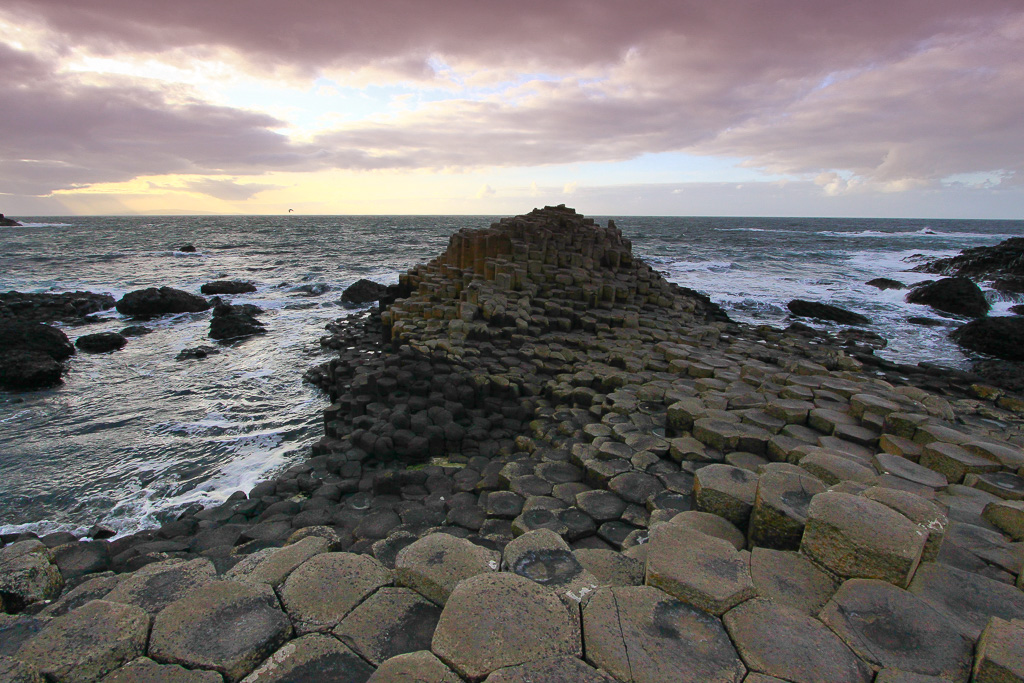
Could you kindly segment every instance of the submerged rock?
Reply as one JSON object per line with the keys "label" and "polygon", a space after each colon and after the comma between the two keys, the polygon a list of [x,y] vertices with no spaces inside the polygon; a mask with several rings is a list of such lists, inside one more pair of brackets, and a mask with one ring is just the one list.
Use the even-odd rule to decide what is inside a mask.
{"label": "submerged rock", "polygon": [[60,382],[63,368],[61,361],[74,354],[74,348],[65,334],[57,328],[40,323],[5,322],[0,322],[0,386],[15,389],[30,389],[51,386]]}
{"label": "submerged rock", "polygon": [[210,355],[215,355],[220,353],[220,349],[209,346],[199,346],[196,347],[184,349],[176,356],[175,360],[200,359],[205,358]]}
{"label": "submerged rock", "polygon": [[887,290],[891,289],[900,290],[905,289],[908,287],[903,283],[893,279],[882,277],[884,278],[877,278],[867,281],[866,284],[877,288],[881,290]]}
{"label": "submerged rock", "polygon": [[236,306],[225,304],[220,304],[215,307],[210,326],[209,337],[221,341],[251,336],[265,333],[265,327],[254,315],[260,310],[254,306]]}
{"label": "submerged rock", "polygon": [[329,285],[325,283],[316,283],[312,284],[300,285],[289,290],[289,292],[310,297],[314,297],[322,295],[331,289]]}
{"label": "submerged rock", "polygon": [[341,301],[348,304],[363,304],[376,302],[387,291],[387,287],[367,279],[360,279],[345,289],[342,294]]}
{"label": "submerged rock", "polygon": [[798,299],[790,301],[787,307],[793,315],[833,321],[842,324],[853,325],[870,324],[870,319],[864,316],[833,305]]}
{"label": "submerged rock", "polygon": [[84,351],[92,353],[101,353],[114,351],[123,348],[127,341],[123,335],[113,332],[106,332],[80,336],[75,343],[76,347]]}
{"label": "submerged rock", "polygon": [[201,312],[209,309],[211,305],[205,298],[180,290],[168,287],[152,287],[130,292],[117,302],[116,308],[121,314],[136,317],[150,317],[168,314],[191,312]]}
{"label": "submerged rock", "polygon": [[1004,317],[987,317],[972,321],[958,328],[949,336],[963,347],[1010,361],[1024,361],[1024,319],[1016,316],[1006,316]]}
{"label": "submerged rock", "polygon": [[227,280],[220,280],[207,283],[201,286],[201,293],[208,295],[233,294],[249,293],[257,291],[256,286],[250,282]]}
{"label": "submerged rock", "polygon": [[990,306],[980,288],[970,280],[964,277],[956,277],[943,279],[917,287],[906,296],[905,300],[910,303],[927,305],[938,310],[950,313],[978,317],[986,315]]}

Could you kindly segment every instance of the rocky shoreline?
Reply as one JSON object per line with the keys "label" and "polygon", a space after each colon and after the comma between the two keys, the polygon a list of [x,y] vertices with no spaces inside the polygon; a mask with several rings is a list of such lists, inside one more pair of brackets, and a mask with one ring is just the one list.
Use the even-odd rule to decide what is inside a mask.
{"label": "rocky shoreline", "polygon": [[455,233],[443,255],[406,273],[381,299],[382,309],[332,326],[321,343],[338,356],[306,376],[331,396],[313,458],[215,508],[189,510],[159,529],[109,541],[98,527],[86,541],[67,534],[2,538],[0,563],[0,681],[636,681],[1024,681],[1024,401],[967,373],[889,363],[872,355],[870,336],[829,337],[804,326],[787,331],[732,323],[706,297],[670,284],[636,256],[613,223],[604,228],[564,207],[549,207],[478,230]]}

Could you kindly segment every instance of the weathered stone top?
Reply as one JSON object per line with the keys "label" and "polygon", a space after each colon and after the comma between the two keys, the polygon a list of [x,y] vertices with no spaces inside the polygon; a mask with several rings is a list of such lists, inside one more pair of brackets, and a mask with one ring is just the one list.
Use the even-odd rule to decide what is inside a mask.
{"label": "weathered stone top", "polygon": [[[454,237],[444,255],[402,277],[404,295],[377,319],[363,316],[333,325],[322,342],[339,356],[310,375],[333,399],[312,458],[212,509],[190,509],[162,528],[110,541],[79,541],[68,534],[14,539],[0,553],[0,644],[0,681],[229,681],[342,680],[384,682],[667,681],[999,681],[1024,679],[1024,431],[1024,401],[959,375],[919,374],[907,384],[911,368],[865,369],[842,349],[770,328],[727,323],[699,296],[674,287],[636,258],[614,227],[600,228],[565,208],[550,208]],[[590,246],[590,271],[572,264]]]}

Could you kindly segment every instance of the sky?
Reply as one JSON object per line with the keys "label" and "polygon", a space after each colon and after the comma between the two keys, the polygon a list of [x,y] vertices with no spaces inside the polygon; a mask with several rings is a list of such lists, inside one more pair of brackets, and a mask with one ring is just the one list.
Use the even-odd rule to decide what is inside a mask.
{"label": "sky", "polygon": [[0,211],[10,215],[129,214],[520,214],[536,206],[564,203],[593,215],[704,215],[1024,218],[1024,4],[1019,0],[563,0],[363,0],[4,0],[0,14]]}

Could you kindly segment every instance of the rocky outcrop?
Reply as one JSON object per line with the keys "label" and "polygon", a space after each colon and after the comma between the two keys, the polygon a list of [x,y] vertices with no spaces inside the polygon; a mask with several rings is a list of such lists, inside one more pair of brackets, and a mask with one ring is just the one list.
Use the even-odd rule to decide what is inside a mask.
{"label": "rocky outcrop", "polygon": [[927,305],[944,312],[975,317],[987,315],[990,305],[979,287],[966,277],[954,277],[943,279],[916,287],[905,298],[906,302]]}
{"label": "rocky outcrop", "polygon": [[62,361],[74,354],[74,348],[67,336],[59,329],[40,323],[25,323],[0,321],[0,387],[23,390],[51,386],[60,383],[63,370]]}
{"label": "rocky outcrop", "polygon": [[963,250],[958,256],[940,259],[916,266],[913,271],[958,276],[989,280],[1001,277],[1013,278],[1024,277],[1024,237],[1014,237],[990,247],[979,247]]}
{"label": "rocky outcrop", "polygon": [[831,321],[848,325],[857,325],[870,324],[870,319],[864,316],[833,305],[805,300],[795,299],[788,303],[787,307],[793,315]]}
{"label": "rocky outcrop", "polygon": [[242,338],[265,333],[265,326],[254,316],[261,311],[258,307],[251,305],[240,305],[218,304],[214,309],[210,325],[209,338],[222,341]]}
{"label": "rocky outcrop", "polygon": [[229,280],[218,280],[201,285],[201,292],[206,295],[236,294],[249,293],[257,291],[256,286],[249,282]]}
{"label": "rocky outcrop", "polygon": [[1001,317],[987,317],[972,321],[958,328],[950,335],[952,339],[965,348],[990,355],[1004,360],[1017,361],[1024,361],[1024,319],[1016,316],[1003,316]]}
{"label": "rocky outcrop", "polygon": [[867,285],[872,286],[884,291],[885,290],[893,289],[898,290],[906,289],[906,285],[899,281],[888,278],[876,278],[866,282]]}
{"label": "rocky outcrop", "polygon": [[77,324],[88,322],[87,316],[115,307],[115,300],[111,295],[81,291],[62,293],[24,293],[13,291],[0,294],[0,320],[15,320],[23,322],[61,322]]}
{"label": "rocky outcrop", "polygon": [[[700,298],[673,287],[635,258],[615,227],[598,227],[563,207],[553,207],[454,238],[446,255],[403,276],[388,310],[337,321],[321,343],[339,356],[310,375],[332,398],[313,457],[211,509],[191,507],[159,528],[108,541],[76,542],[63,533],[9,547],[34,549],[38,566],[56,567],[69,584],[51,604],[26,603],[23,614],[0,618],[0,665],[29,680],[64,680],[69,662],[107,680],[228,681],[342,680],[519,681],[828,681],[967,680],[971,669],[988,677],[1019,661],[1018,625],[1024,614],[1019,548],[1024,492],[1024,402],[963,373],[878,362],[861,371],[872,355],[780,330],[724,322]],[[593,259],[577,280],[573,258]]]}
{"label": "rocky outcrop", "polygon": [[22,224],[12,219],[5,217],[4,214],[0,213],[0,227],[20,227]]}
{"label": "rocky outcrop", "polygon": [[116,303],[116,308],[121,314],[139,318],[148,318],[168,314],[205,311],[211,308],[211,304],[203,297],[180,290],[168,287],[150,288],[129,292]]}
{"label": "rocky outcrop", "polygon": [[372,303],[376,302],[387,292],[387,287],[367,279],[359,279],[343,291],[341,299],[342,303],[357,305]]}
{"label": "rocky outcrop", "polygon": [[84,351],[92,353],[104,353],[118,350],[124,347],[127,341],[125,337],[121,334],[113,332],[106,332],[80,336],[76,341],[75,346]]}

